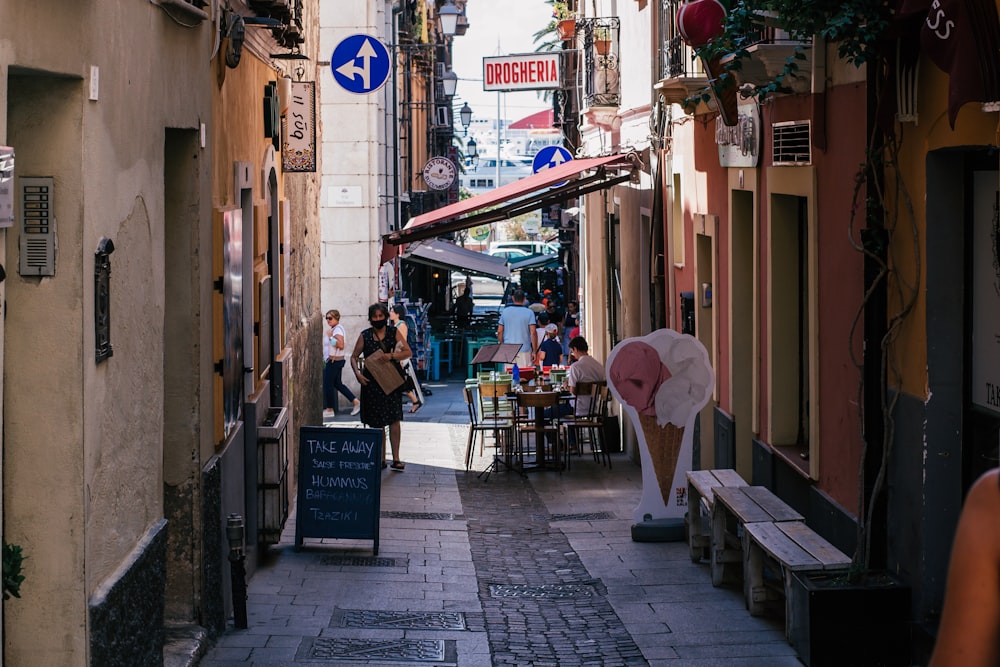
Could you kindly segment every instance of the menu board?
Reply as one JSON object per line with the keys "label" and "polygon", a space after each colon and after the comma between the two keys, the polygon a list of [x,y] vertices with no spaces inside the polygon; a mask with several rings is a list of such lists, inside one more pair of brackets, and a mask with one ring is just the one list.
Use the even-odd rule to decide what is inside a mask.
{"label": "menu board", "polygon": [[301,547],[304,538],[374,539],[374,554],[378,554],[381,466],[384,433],[383,429],[333,428],[306,426],[300,428],[298,489],[296,512],[296,547]]}

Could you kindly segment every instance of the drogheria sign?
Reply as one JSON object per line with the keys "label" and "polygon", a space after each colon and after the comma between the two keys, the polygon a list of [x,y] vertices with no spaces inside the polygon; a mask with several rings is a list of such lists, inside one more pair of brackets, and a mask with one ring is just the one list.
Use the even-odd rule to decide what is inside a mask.
{"label": "drogheria sign", "polygon": [[505,91],[558,89],[560,85],[559,67],[560,53],[532,53],[483,58],[483,91]]}

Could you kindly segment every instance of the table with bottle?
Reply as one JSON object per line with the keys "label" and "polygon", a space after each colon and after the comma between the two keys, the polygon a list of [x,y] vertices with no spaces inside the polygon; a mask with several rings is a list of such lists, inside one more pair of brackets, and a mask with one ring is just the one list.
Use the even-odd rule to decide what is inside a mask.
{"label": "table with bottle", "polygon": [[[529,373],[522,372],[530,369],[520,369],[515,364],[511,368],[512,391],[508,396],[514,404],[515,411],[522,410],[528,413],[533,420],[534,431],[536,439],[534,465],[526,466],[521,462],[521,470],[557,469],[561,467],[558,444],[553,449],[552,458],[546,457],[546,448],[544,442],[538,442],[539,435],[545,432],[547,419],[544,408],[533,406],[539,402],[548,403],[555,413],[560,403],[571,404],[573,398],[566,383],[566,369],[557,367],[543,367],[542,372],[537,373],[535,368],[531,368]],[[560,416],[556,414],[550,418],[556,422],[555,442],[559,444],[558,424]],[[522,400],[523,395],[528,393],[533,394],[537,397],[530,401]],[[530,402],[532,407],[525,407],[525,402]]]}

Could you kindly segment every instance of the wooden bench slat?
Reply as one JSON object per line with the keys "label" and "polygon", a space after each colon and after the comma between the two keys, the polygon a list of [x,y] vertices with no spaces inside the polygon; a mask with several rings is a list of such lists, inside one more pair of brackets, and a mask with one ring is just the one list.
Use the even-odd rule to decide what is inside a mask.
{"label": "wooden bench slat", "polygon": [[767,521],[772,521],[773,517],[749,496],[745,492],[748,487],[717,487],[714,491],[717,500],[721,500],[725,508],[735,515],[739,523],[744,523]]}
{"label": "wooden bench slat", "polygon": [[788,505],[767,488],[762,486],[750,486],[743,491],[770,514],[774,521],[804,521],[804,517]]}
{"label": "wooden bench slat", "polygon": [[813,531],[805,523],[784,522],[776,525],[778,529],[799,545],[803,549],[809,553],[821,564],[823,569],[837,569],[849,566],[851,562],[851,558]]}
{"label": "wooden bench slat", "polygon": [[788,569],[792,571],[814,569],[822,569],[823,564],[780,529],[781,523],[763,522],[746,524],[743,526],[754,544],[758,545],[761,549]]}
{"label": "wooden bench slat", "polygon": [[747,486],[749,484],[733,469],[718,469],[711,471],[718,480],[722,486],[733,487]]}
{"label": "wooden bench slat", "polygon": [[688,471],[686,474],[689,483],[703,496],[711,493],[712,488],[719,485],[718,481],[711,471],[705,470],[698,471]]}

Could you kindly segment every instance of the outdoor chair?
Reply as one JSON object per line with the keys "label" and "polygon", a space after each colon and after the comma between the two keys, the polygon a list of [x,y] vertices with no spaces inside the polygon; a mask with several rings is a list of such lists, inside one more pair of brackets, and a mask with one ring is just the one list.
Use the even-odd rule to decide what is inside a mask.
{"label": "outdoor chair", "polygon": [[[516,399],[518,410],[525,411],[514,419],[515,439],[515,455],[523,465],[524,455],[532,451],[525,447],[525,442],[533,440],[536,464],[554,465],[562,470],[560,459],[561,450],[560,427],[561,419],[556,409],[561,399],[557,392],[523,392],[518,394]],[[551,455],[547,455],[547,443],[551,439]],[[549,418],[543,417],[547,409],[552,416]]]}
{"label": "outdoor chair", "polygon": [[611,468],[610,454],[607,449],[604,437],[605,416],[610,393],[605,383],[587,383],[581,382],[577,384],[578,397],[586,392],[590,399],[587,414],[568,417],[562,421],[563,440],[567,445],[566,463],[568,468],[570,457],[570,433],[574,435],[576,453],[582,454],[584,441],[588,444],[595,462],[605,463]]}
{"label": "outdoor chair", "polygon": [[475,438],[480,438],[480,456],[484,454],[486,435],[494,435],[494,446],[499,449],[502,456],[508,457],[510,453],[510,444],[513,439],[513,423],[508,419],[480,418],[473,395],[473,389],[466,385],[463,389],[463,396],[468,409],[470,426],[465,457],[466,470],[470,470],[473,457]]}

